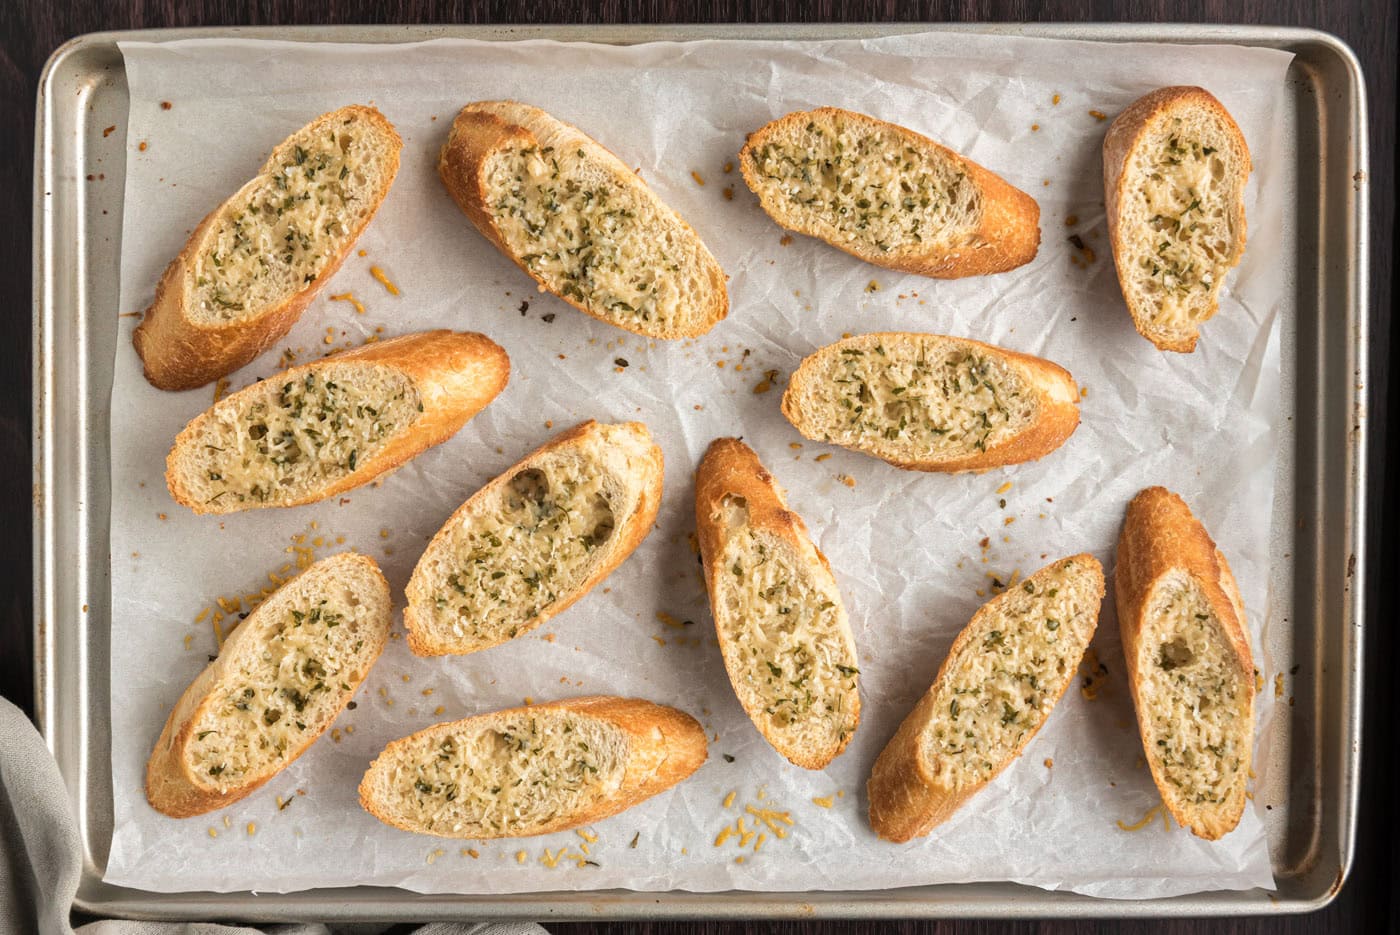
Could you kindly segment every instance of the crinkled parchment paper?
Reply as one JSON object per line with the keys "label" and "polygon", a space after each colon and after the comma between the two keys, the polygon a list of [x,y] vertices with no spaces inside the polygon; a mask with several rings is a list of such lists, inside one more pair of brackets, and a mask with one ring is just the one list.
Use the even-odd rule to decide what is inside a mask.
{"label": "crinkled parchment paper", "polygon": [[[1236,47],[1117,45],[942,33],[866,41],[653,43],[629,48],[544,42],[351,46],[215,40],[123,45],[131,91],[120,307],[129,314],[147,307],[160,273],[202,216],[252,175],[273,145],[318,114],[351,102],[374,102],[406,140],[399,178],[359,247],[289,336],[231,380],[235,389],[275,372],[282,347],[307,360],[336,346],[437,327],[484,331],[512,355],[510,386],[457,436],[375,486],[315,506],[200,519],[170,500],[161,479],[168,445],[181,426],[211,403],[211,388],[171,395],[147,386],[128,338],[137,318],[123,317],[112,404],[112,743],[115,829],[106,880],[149,890],[277,891],[376,883],[433,893],[624,888],[647,890],[851,890],[941,882],[1006,880],[1121,899],[1272,885],[1259,804],[1224,841],[1209,844],[1159,820],[1128,832],[1159,800],[1140,756],[1110,594],[1093,647],[1108,673],[1094,698],[1073,687],[1023,757],[934,835],[899,847],[878,841],[867,827],[864,785],[870,766],[992,584],[1082,550],[1110,563],[1124,507],[1138,488],[1161,483],[1181,492],[1219,541],[1242,583],[1255,643],[1270,611],[1268,538],[1279,414],[1279,326],[1289,295],[1277,272],[1291,184],[1277,122],[1288,54]],[[253,592],[292,557],[292,536],[324,537],[320,555],[352,547],[379,559],[398,596],[423,545],[454,508],[485,481],[560,430],[584,419],[645,420],[666,452],[666,494],[657,527],[634,555],[585,600],[527,637],[467,658],[416,659],[394,639],[336,730],[256,794],[221,812],[178,822],[151,811],[142,794],[145,759],[173,703],[214,649],[214,599]],[[526,100],[582,127],[627,161],[702,234],[730,276],[731,315],[698,341],[647,343],[542,295],[476,232],[446,195],[434,167],[454,113],[469,100]],[[440,720],[586,693],[630,694],[677,706],[699,717],[712,739],[708,764],[680,786],[581,834],[482,844],[418,837],[383,826],[357,806],[357,779],[384,743]],[[865,719],[848,750],[822,773],[796,769],[768,748],[742,713],[723,672],[691,544],[693,468],[710,439],[741,434],[782,482],[836,571],[860,648]],[[730,166],[747,132],[788,111],[834,103],[922,131],[997,172],[1040,201],[1043,244],[1034,262],[1008,274],[944,282],[885,272],[806,238],[784,239]],[[1079,430],[1061,450],[1039,462],[970,476],[921,475],[802,439],[778,413],[783,381],[804,355],[844,334],[876,330],[921,330],[974,337],[1061,362],[1086,390]],[[1116,287],[1103,214],[1100,145],[1110,117],[1148,89],[1185,81],[1208,86],[1238,118],[1256,158],[1247,201],[1251,243],[1194,355],[1161,354],[1135,334]],[[758,835],[715,840],[742,817]],[[403,290],[395,298],[370,275],[373,263]],[[779,371],[771,392],[756,392],[768,370]],[[350,291],[366,309],[329,299]]]}

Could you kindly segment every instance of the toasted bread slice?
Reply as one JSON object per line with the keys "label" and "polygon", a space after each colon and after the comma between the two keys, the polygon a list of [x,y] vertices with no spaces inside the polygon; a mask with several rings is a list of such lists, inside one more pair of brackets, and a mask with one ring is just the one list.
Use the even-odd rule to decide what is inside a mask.
{"label": "toasted bread slice", "polygon": [[971,471],[1034,460],[1056,450],[1077,428],[1079,392],[1070,374],[1052,362],[972,340],[931,334],[888,332],[854,336],[823,347],[804,359],[790,380],[782,401],[782,413],[805,437],[861,451],[905,469],[944,472]]}
{"label": "toasted bread slice", "polygon": [[295,760],[327,729],[351,699],[384,647],[392,619],[388,584],[373,559],[348,552],[324,558],[284,584],[252,612],[225,641],[216,659],[191,683],[173,708],[148,762],[145,791],[151,806],[170,817],[185,818],[216,810],[246,797]]}
{"label": "toasted bread slice", "polygon": [[410,649],[418,655],[465,654],[488,648],[530,631],[576,602],[627,558],[651,530],[660,502],[663,479],[663,455],[642,423],[600,424],[591,420],[562,433],[478,490],[449,518],[424,551],[408,583],[405,619]]}
{"label": "toasted bread slice", "polygon": [[430,727],[389,744],[369,767],[358,789],[362,806],[382,822],[407,831],[450,838],[489,839],[531,836],[580,827],[611,817],[671,787],[692,774],[708,758],[705,733],[693,718],[679,710],[638,699],[596,696],[515,708]]}
{"label": "toasted bread slice", "polygon": [[481,233],[547,291],[595,318],[640,335],[664,339],[692,337],[705,333],[728,314],[725,274],[696,233],[623,162],[583,132],[537,108],[515,102],[493,101],[468,104],[458,115],[440,155],[439,172],[451,196]]}
{"label": "toasted bread slice", "polygon": [[1149,93],[1129,106],[1112,123],[1103,143],[1104,180],[1110,239],[1120,285],[1137,330],[1160,349],[1188,353],[1194,350],[1201,323],[1215,316],[1225,275],[1242,259],[1246,238],[1244,193],[1252,162],[1243,134],[1219,100],[1199,87],[1168,87]]}
{"label": "toasted bread slice", "polygon": [[857,113],[829,107],[787,114],[749,135],[739,160],[744,179],[766,212],[782,227],[816,238],[877,266],[945,279],[1001,272],[1023,265],[1036,257],[1040,238],[1038,205],[1033,198],[970,160],[909,129]]}
{"label": "toasted bread slice", "polygon": [[402,142],[391,124],[373,107],[351,105],[321,116],[277,146],[257,176],[200,222],[157,286],[155,299],[133,337],[149,382],[163,390],[185,390],[207,384],[249,363],[291,328],[324,284],[333,276],[386,196],[397,172]]}
{"label": "toasted bread slice", "polygon": [[1129,506],[1119,542],[1115,575],[1115,593],[1129,682],[1148,764],[1164,803],[1178,823],[1204,839],[1215,840],[1234,829],[1242,816],[1252,755],[1254,723],[1254,670],[1240,594],[1225,558],[1181,498],[1162,487],[1141,490]]}
{"label": "toasted bread slice", "polygon": [[167,460],[166,482],[173,499],[198,513],[228,513],[256,508],[298,506],[332,497],[369,482],[452,436],[504,388],[510,371],[506,351],[482,335],[441,330],[410,335],[365,346],[284,371],[221,400],[189,423],[176,439]]}
{"label": "toasted bread slice", "polygon": [[1102,568],[1094,557],[1082,553],[1053,563],[984,604],[954,642],[930,689],[904,721],[876,762],[868,786],[871,826],[880,837],[899,843],[930,833],[1010,765],[1038,732],[1069,685],[1095,630],[1104,592]]}
{"label": "toasted bread slice", "polygon": [[751,449],[736,438],[720,438],[711,443],[696,474],[696,514],[699,543],[717,635],[726,669],[739,701],[764,738],[789,761],[808,769],[822,769],[844,750],[859,723],[858,660],[845,609],[827,560],[811,541],[801,518],[788,509],[782,490]]}

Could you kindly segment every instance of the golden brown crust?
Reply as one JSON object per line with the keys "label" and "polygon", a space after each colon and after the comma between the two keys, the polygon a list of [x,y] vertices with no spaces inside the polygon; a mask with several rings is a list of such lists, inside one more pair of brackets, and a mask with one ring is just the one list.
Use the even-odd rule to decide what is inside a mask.
{"label": "golden brown crust", "polygon": [[[1177,339],[1150,335],[1128,295],[1128,285],[1132,277],[1122,245],[1124,238],[1120,232],[1121,214],[1120,206],[1125,200],[1127,161],[1162,115],[1171,110],[1181,108],[1195,108],[1213,112],[1234,140],[1243,162],[1241,169],[1246,178],[1251,170],[1251,158],[1243,133],[1220,101],[1203,88],[1192,86],[1172,86],[1158,89],[1139,98],[1114,119],[1103,141],[1103,172],[1109,236],[1118,278],[1136,328],[1141,335],[1161,350],[1183,353],[1193,353],[1198,337],[1197,333]],[[1239,203],[1231,206],[1236,212],[1235,224],[1239,234],[1239,251],[1235,259],[1235,266],[1243,256],[1247,231],[1242,197]]]}
{"label": "golden brown crust", "polygon": [[[1141,637],[1147,623],[1148,602],[1159,581],[1171,572],[1183,572],[1198,583],[1221,626],[1221,632],[1228,643],[1242,689],[1246,692],[1251,739],[1253,730],[1254,667],[1240,594],[1228,564],[1203,526],[1180,497],[1160,486],[1143,489],[1129,505],[1118,545],[1114,578],[1116,604],[1129,684],[1141,731],[1145,716],[1139,694]],[[1146,758],[1164,801],[1179,825],[1190,827],[1194,834],[1212,841],[1235,828],[1243,812],[1245,800],[1243,784],[1232,799],[1214,813],[1205,809],[1187,811],[1181,808],[1160,770],[1159,760],[1149,752]],[[1248,773],[1252,745],[1246,747],[1242,771]]]}
{"label": "golden brown crust", "polygon": [[[664,339],[695,337],[708,331],[728,314],[727,283],[722,269],[689,224],[659,198],[640,177],[608,149],[576,128],[537,108],[511,101],[485,101],[468,104],[457,116],[439,156],[439,175],[452,198],[482,235],[537,283],[539,287],[579,310],[609,324],[645,336]],[[555,291],[512,250],[501,236],[488,209],[484,173],[487,162],[498,151],[519,143],[585,151],[606,169],[613,183],[639,192],[678,223],[697,243],[715,299],[713,306],[696,316],[694,327],[665,329],[640,327],[628,322],[610,319],[594,313],[579,298]]]}
{"label": "golden brown crust", "polygon": [[[498,834],[495,838],[525,837],[582,827],[612,817],[679,783],[701,767],[708,757],[705,733],[696,720],[681,710],[639,699],[604,696],[591,696],[512,708],[454,722],[442,723],[389,743],[369,767],[358,789],[361,806],[385,824],[415,833],[430,833],[399,820],[376,798],[375,768],[383,761],[386,765],[398,757],[401,750],[423,735],[447,735],[467,725],[520,713],[561,710],[602,720],[623,730],[628,738],[628,752],[622,780],[613,794],[597,802],[592,808],[574,815],[564,815],[527,832]],[[471,839],[484,839],[473,830]]]}
{"label": "golden brown crust", "polygon": [[[810,567],[813,576],[825,578],[834,594],[837,590],[828,560],[811,540],[804,522],[798,514],[788,509],[780,487],[749,446],[735,438],[719,438],[710,444],[696,472],[696,522],[706,586],[713,610],[724,542],[724,501],[731,496],[744,499],[748,512],[748,526],[771,534],[786,543]],[[805,769],[822,769],[844,751],[860,722],[860,699],[858,691],[850,692],[855,718],[850,731],[836,745],[825,749],[800,748],[784,743],[765,729],[769,724],[756,704],[746,703],[736,689],[739,701],[766,741],[791,762]],[[716,616],[716,634],[732,685],[738,672],[730,666],[731,635]],[[848,629],[845,638],[853,643]]]}
{"label": "golden brown crust", "polygon": [[[175,818],[186,818],[214,811],[245,798],[290,765],[327,730],[336,718],[329,717],[321,730],[309,736],[273,771],[240,787],[223,792],[208,786],[190,770],[183,754],[192,737],[194,727],[213,700],[212,691],[228,673],[229,661],[237,655],[242,645],[254,638],[257,609],[225,640],[217,658],[202,671],[182,694],[170,714],[148,760],[145,787],[148,802],[158,811]],[[345,682],[350,689],[342,691],[337,716],[351,700],[381,652],[388,638],[388,614],[362,670],[346,674]],[[302,575],[318,568],[326,561],[354,562],[370,569],[381,587],[385,606],[390,604],[389,586],[373,559],[356,553],[341,553],[309,567]],[[282,584],[279,589],[290,587],[297,577]]]}
{"label": "golden brown crust", "polygon": [[[622,563],[648,535],[654,525],[661,499],[664,476],[664,461],[661,449],[653,443],[645,424],[633,422],[622,425],[641,432],[649,444],[647,459],[631,482],[637,484],[638,500],[635,511],[617,533],[618,544],[611,552],[578,587],[542,610],[533,620],[517,628],[516,637],[530,632],[583,597]],[[409,648],[416,655],[429,656],[457,653],[453,647],[430,640],[424,632],[426,623],[419,620],[419,571],[425,558],[446,547],[459,518],[482,498],[487,496],[548,453],[568,447],[581,438],[598,431],[601,425],[594,420],[588,420],[561,433],[501,473],[468,498],[445,522],[426,547],[408,585],[404,620]],[[514,637],[507,637],[490,645],[496,645]],[[472,651],[489,648],[483,645]]]}
{"label": "golden brown crust", "polygon": [[[159,280],[153,302],[132,337],[143,364],[145,377],[155,387],[171,391],[194,389],[229,374],[250,362],[288,332],[325,283],[334,276],[383,200],[397,172],[401,142],[392,125],[374,107],[352,105],[321,116],[275,148],[251,186],[274,165],[284,146],[320,123],[351,114],[374,123],[396,144],[386,161],[385,182],[372,208],[312,282],[281,304],[268,309],[259,315],[224,324],[208,324],[192,320],[187,313],[192,283],[190,273],[205,238],[228,204],[227,200],[203,219]],[[243,189],[228,200],[236,199]]]}
{"label": "golden brown crust", "polygon": [[[971,339],[934,335],[940,339],[972,346],[1017,368],[1029,387],[1036,392],[1039,405],[1038,417],[1022,431],[983,451],[939,461],[922,461],[883,456],[852,446],[843,447],[878,457],[897,467],[908,470],[949,473],[985,470],[996,467],[1036,460],[1056,450],[1073,434],[1079,422],[1079,391],[1070,373],[1051,361]],[[853,336],[818,349],[804,359],[790,379],[781,403],[782,413],[801,434],[814,441],[824,441],[820,429],[809,421],[802,409],[802,398],[806,384],[820,378],[819,369],[824,356],[840,353],[841,349],[873,340],[892,345],[924,336],[907,332],[878,332]]]}
{"label": "golden brown crust", "polygon": [[[929,770],[929,765],[922,752],[922,732],[935,716],[941,688],[954,676],[953,665],[969,642],[983,637],[981,622],[998,611],[1002,595],[984,604],[954,641],[930,688],[903,722],[877,760],[867,785],[870,826],[880,837],[898,844],[926,834],[949,818],[1015,760],[1049,719],[1048,713],[1035,728],[1024,735],[1011,754],[981,782],[957,790],[945,787]],[[1093,570],[1097,580],[1097,600],[1101,602],[1105,591],[1101,564],[1091,555],[1085,553],[1059,560],[1046,567],[1051,569],[1072,560]],[[1053,710],[1073,678],[1066,678],[1049,704]],[[1086,648],[1097,622],[1097,612],[1082,643]]]}
{"label": "golden brown crust", "polygon": [[390,365],[410,378],[418,389],[424,410],[408,429],[394,436],[378,454],[360,463],[354,471],[317,491],[291,501],[276,503],[234,503],[229,507],[201,502],[185,484],[177,468],[187,446],[197,443],[199,432],[216,411],[237,409],[262,381],[220,400],[186,426],[178,435],[167,458],[166,483],[173,499],[199,514],[220,514],[250,509],[297,506],[330,498],[374,480],[451,437],[500,393],[508,381],[510,365],[506,352],[483,334],[439,330],[408,335],[351,349],[268,377],[281,382],[335,363],[358,361]]}
{"label": "golden brown crust", "polygon": [[895,133],[915,148],[933,152],[956,163],[982,194],[983,214],[967,245],[949,251],[941,247],[882,254],[821,238],[830,245],[877,266],[942,279],[950,279],[1008,271],[1032,261],[1040,243],[1039,206],[1033,198],[990,171],[954,151],[912,130],[865,115],[832,107],[818,109],[791,113],[750,133],[738,159],[746,184],[759,198],[764,211],[780,226],[806,236],[817,236],[785,221],[786,210],[765,200],[752,168],[754,147],[763,145],[773,134],[783,135],[793,124],[804,124],[815,118],[835,117]]}

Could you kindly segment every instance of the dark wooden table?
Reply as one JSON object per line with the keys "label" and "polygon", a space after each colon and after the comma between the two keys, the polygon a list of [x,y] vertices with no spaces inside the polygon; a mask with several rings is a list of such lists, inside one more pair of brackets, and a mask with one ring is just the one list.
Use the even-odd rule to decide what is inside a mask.
{"label": "dark wooden table", "polygon": [[[1389,319],[1393,259],[1397,14],[1395,0],[1079,0],[969,0],[965,3],[888,0],[650,0],[588,4],[566,0],[491,0],[480,4],[427,0],[261,0],[247,4],[218,0],[0,0],[0,295],[0,460],[0,527],[13,530],[0,538],[0,693],[32,711],[31,556],[30,525],[32,485],[30,466],[30,365],[32,148],[36,83],[45,59],[62,41],[85,32],[115,29],[243,24],[344,23],[512,23],[988,21],[1121,21],[1247,22],[1314,27],[1334,33],[1353,47],[1362,62],[1369,87],[1372,152],[1372,449],[1371,608],[1367,637],[1366,750],[1358,849],[1350,880],[1333,906],[1313,915],[1262,921],[1184,920],[1169,922],[909,922],[898,924],[764,923],[763,930],[810,933],[863,932],[896,928],[903,933],[1043,933],[1136,932],[1363,933],[1400,931],[1400,840],[1397,836],[1395,763],[1397,681],[1389,670],[1395,645],[1388,614],[1377,612],[1378,579],[1395,575],[1397,553],[1381,530],[1381,516],[1396,513],[1395,483],[1386,484],[1396,433],[1386,433],[1388,365],[1395,349]],[[659,923],[631,927],[657,933],[739,930],[739,925]],[[557,932],[593,932],[602,925],[554,925]]]}

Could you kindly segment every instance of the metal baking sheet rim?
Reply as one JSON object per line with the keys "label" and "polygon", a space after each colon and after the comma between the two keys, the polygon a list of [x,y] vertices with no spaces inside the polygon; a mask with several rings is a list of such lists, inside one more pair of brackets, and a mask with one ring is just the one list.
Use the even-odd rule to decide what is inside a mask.
{"label": "metal baking sheet rim", "polygon": [[[1366,477],[1367,300],[1369,247],[1367,123],[1363,74],[1351,49],[1333,35],[1308,29],[1177,24],[769,25],[261,27],[98,32],[73,39],[52,54],[41,77],[37,105],[35,164],[33,354],[33,496],[36,717],[69,787],[85,849],[76,908],[93,914],[152,919],[336,920],[701,918],[1124,917],[1270,914],[1312,911],[1338,895],[1352,864],[1359,781]],[[1228,42],[1290,49],[1316,92],[1339,99],[1340,121],[1320,101],[1317,147],[1322,170],[1329,154],[1344,164],[1316,181],[1320,235],[1315,276],[1319,310],[1342,319],[1299,323],[1319,330],[1312,348],[1319,374],[1306,372],[1300,355],[1294,380],[1344,370],[1352,379],[1322,381],[1317,393],[1318,424],[1298,423],[1293,469],[1320,478],[1311,528],[1300,518],[1292,570],[1317,578],[1306,597],[1317,620],[1336,632],[1322,632],[1316,675],[1335,667],[1293,719],[1313,717],[1318,731],[1337,730],[1327,741],[1328,763],[1301,779],[1316,828],[1297,877],[1281,876],[1277,894],[1254,891],[1199,894],[1155,900],[1103,900],[1005,883],[937,885],[854,893],[646,893],[620,890],[489,895],[422,895],[392,888],[364,887],[275,895],[142,892],[104,884],[90,835],[89,810],[106,808],[110,828],[110,761],[106,754],[106,684],[107,530],[106,416],[110,381],[93,380],[89,362],[107,364],[87,346],[93,327],[87,295],[105,296],[86,281],[103,262],[116,277],[115,253],[89,256],[91,226],[120,224],[120,210],[103,223],[86,205],[97,198],[84,188],[84,103],[114,83],[122,65],[116,42],[231,36],[296,40],[387,43],[453,37],[500,40],[534,38],[624,43],[664,40],[862,38],[927,29],[1103,41]],[[64,69],[84,56],[107,60],[77,64],[94,70],[65,74]],[[70,119],[75,136],[61,140],[62,118]],[[1295,588],[1293,620],[1307,609]],[[1316,853],[1330,832],[1336,838],[1328,854]],[[112,132],[125,133],[124,113]]]}

